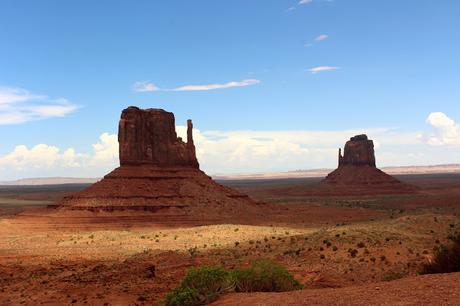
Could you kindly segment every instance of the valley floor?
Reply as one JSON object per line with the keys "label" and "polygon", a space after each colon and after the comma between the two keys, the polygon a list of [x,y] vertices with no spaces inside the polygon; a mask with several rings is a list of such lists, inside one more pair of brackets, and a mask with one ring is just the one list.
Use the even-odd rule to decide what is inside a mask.
{"label": "valley floor", "polygon": [[216,305],[360,305],[451,305],[460,304],[460,273],[419,276],[420,269],[432,259],[438,246],[450,244],[447,235],[460,229],[460,176],[416,177],[409,181],[420,187],[420,193],[409,195],[350,197],[313,197],[302,193],[314,184],[303,181],[243,183],[239,181],[235,187],[258,200],[284,207],[284,216],[273,218],[269,216],[247,223],[224,224],[164,226],[148,223],[81,223],[81,217],[59,219],[47,217],[37,218],[37,206],[57,200],[68,192],[55,187],[52,191],[35,189],[23,194],[20,189],[0,191],[0,300],[1,305],[149,305],[162,299],[166,293],[177,285],[190,267],[218,265],[230,268],[248,266],[252,260],[263,258],[274,260],[288,269],[307,288],[299,292],[271,293],[230,294],[216,301]]}

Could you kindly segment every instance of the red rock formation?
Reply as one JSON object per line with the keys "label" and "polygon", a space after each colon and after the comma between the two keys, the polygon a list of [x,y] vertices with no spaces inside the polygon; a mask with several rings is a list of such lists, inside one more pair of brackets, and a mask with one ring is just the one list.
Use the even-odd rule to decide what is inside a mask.
{"label": "red rock formation", "polygon": [[57,205],[49,206],[63,211],[111,212],[112,217],[114,212],[127,211],[133,212],[142,210],[143,214],[153,213],[150,217],[152,221],[166,224],[196,222],[210,223],[210,220],[228,218],[237,215],[249,218],[262,212],[258,204],[247,196],[215,182],[200,169],[196,158],[192,132],[193,126],[190,119],[187,123],[187,144],[178,138],[175,129],[174,114],[160,109],[150,109],[142,110],[136,107],[130,107],[123,110],[119,124],[120,167],[107,174],[103,179],[84,190],[64,199]]}
{"label": "red rock formation", "polygon": [[193,126],[191,120],[188,120],[187,143],[184,143],[181,138],[178,138],[175,129],[175,121],[174,114],[160,109],[150,109],[142,110],[136,107],[130,107],[123,110],[119,124],[119,157],[121,166],[143,164],[149,164],[162,167],[175,166],[179,166],[200,168],[196,158],[192,134],[192,130]]}
{"label": "red rock formation", "polygon": [[344,155],[341,154],[341,149],[339,149],[339,153],[338,168],[332,172],[323,180],[318,188],[315,192],[319,194],[336,195],[353,195],[414,193],[415,187],[404,183],[378,169],[376,164],[373,141],[368,139],[367,135],[358,135],[353,137],[345,144]]}
{"label": "red rock formation", "polygon": [[372,140],[368,140],[367,135],[358,135],[350,138],[345,145],[344,150],[344,156],[341,155],[341,149],[339,149],[339,166],[346,165],[368,165],[376,168],[375,156],[374,151],[374,145]]}

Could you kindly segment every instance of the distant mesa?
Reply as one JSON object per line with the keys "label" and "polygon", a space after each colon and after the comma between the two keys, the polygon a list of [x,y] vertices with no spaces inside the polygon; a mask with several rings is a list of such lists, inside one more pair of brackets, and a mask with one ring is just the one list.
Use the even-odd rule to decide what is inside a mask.
{"label": "distant mesa", "polygon": [[122,111],[118,132],[120,166],[105,176],[102,180],[75,194],[64,198],[59,204],[50,207],[63,211],[79,211],[102,212],[131,211],[153,212],[157,221],[168,223],[183,223],[189,221],[220,219],[224,217],[241,216],[250,218],[252,214],[260,213],[260,205],[245,195],[215,182],[199,169],[199,164],[196,157],[193,139],[193,125],[190,119],[187,123],[187,143],[176,135],[174,114],[161,109],[141,109],[132,106]]}
{"label": "distant mesa", "polygon": [[413,193],[417,189],[413,186],[406,184],[387,174],[376,167],[376,162],[373,141],[368,139],[367,135],[362,134],[352,137],[346,143],[344,148],[343,155],[341,149],[339,149],[338,160],[338,168],[332,172],[322,181],[320,190],[327,189],[328,194],[333,194],[344,195],[348,194],[352,195],[404,193]]}

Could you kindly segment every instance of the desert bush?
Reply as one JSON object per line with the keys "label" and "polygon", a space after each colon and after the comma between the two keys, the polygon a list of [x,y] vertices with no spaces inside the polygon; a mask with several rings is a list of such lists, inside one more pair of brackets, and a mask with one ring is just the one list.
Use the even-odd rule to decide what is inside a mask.
{"label": "desert bush", "polygon": [[177,306],[182,305],[186,306],[201,305],[215,301],[220,293],[231,291],[233,288],[232,280],[228,271],[223,268],[217,267],[203,267],[201,268],[194,268],[190,269],[180,285],[166,296],[165,303],[168,306]]}
{"label": "desert bush", "polygon": [[199,303],[199,299],[198,294],[196,290],[190,288],[186,288],[178,287],[166,295],[165,304],[165,305],[170,306],[189,306],[200,305]]}
{"label": "desert bush", "polygon": [[235,269],[230,271],[220,267],[213,267],[191,268],[179,286],[166,295],[164,302],[165,306],[192,306],[203,305],[212,302],[217,299],[220,294],[233,291],[242,292],[252,292],[257,291],[272,292],[278,292],[302,289],[302,285],[283,267],[273,262],[265,260],[253,262],[250,268]]}
{"label": "desert bush", "polygon": [[300,289],[302,289],[302,286],[285,268],[278,264],[267,260],[254,261],[249,269],[235,269],[231,272],[235,285],[235,291],[240,292],[275,292],[290,291]]}
{"label": "desert bush", "polygon": [[460,233],[451,234],[448,238],[452,240],[452,244],[448,246],[440,245],[435,252],[435,255],[432,261],[424,266],[422,270],[422,274],[448,273],[451,272],[460,272]]}

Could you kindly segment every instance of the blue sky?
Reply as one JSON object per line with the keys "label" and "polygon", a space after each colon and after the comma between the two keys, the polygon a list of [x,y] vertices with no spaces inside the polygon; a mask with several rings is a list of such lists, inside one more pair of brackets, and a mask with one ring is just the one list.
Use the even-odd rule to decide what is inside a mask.
{"label": "blue sky", "polygon": [[[178,126],[191,117],[202,140],[199,157],[203,168],[210,173],[230,173],[276,171],[335,166],[335,151],[355,132],[366,132],[376,140],[377,157],[381,165],[431,164],[459,162],[460,128],[456,121],[460,121],[460,1],[393,0],[381,1],[334,0],[292,1],[288,0],[178,1],[40,1],[1,0],[0,9],[0,180],[29,176],[99,176],[116,164],[116,142],[114,138],[120,111],[128,105],[164,108],[175,113]],[[226,143],[211,142],[217,136],[228,139]],[[105,142],[99,138],[106,132]]]}

